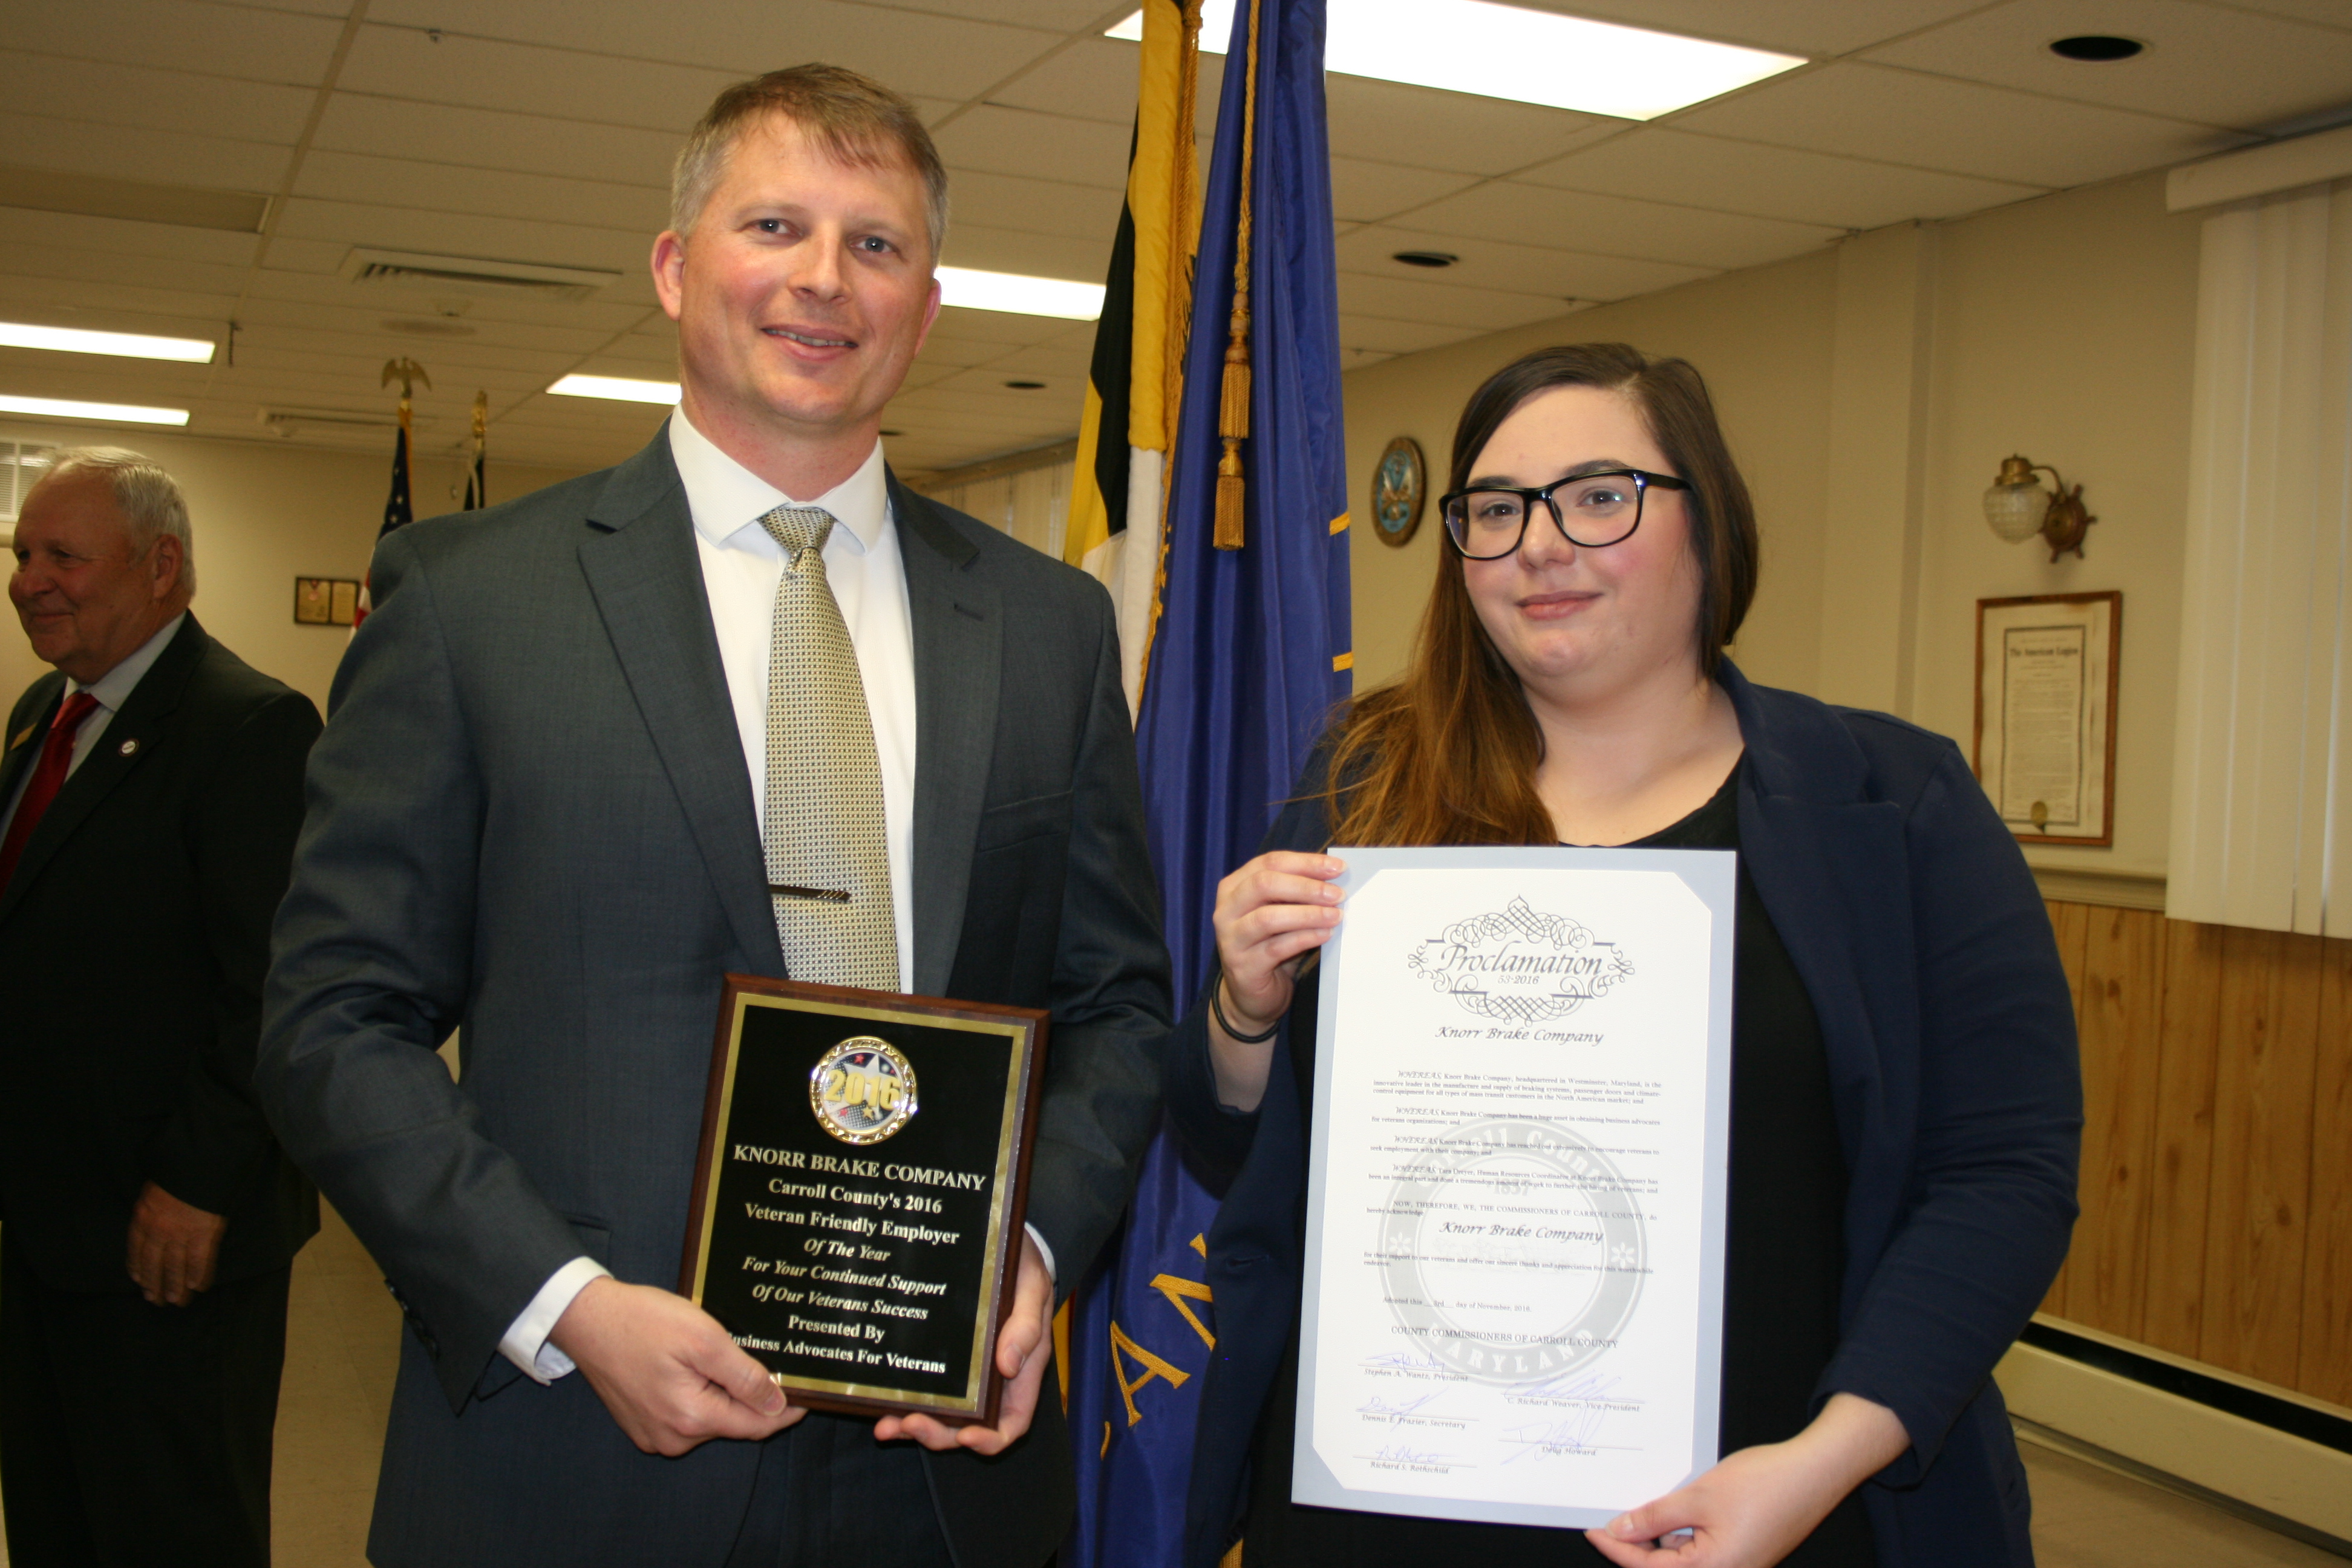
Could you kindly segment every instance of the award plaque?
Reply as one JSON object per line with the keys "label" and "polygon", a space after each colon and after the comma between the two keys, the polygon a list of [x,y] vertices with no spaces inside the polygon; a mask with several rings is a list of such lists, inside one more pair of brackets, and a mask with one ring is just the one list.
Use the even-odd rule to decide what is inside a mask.
{"label": "award plaque", "polygon": [[1002,1381],[992,1352],[1013,1296],[1047,1017],[1045,1012],[730,974],[724,984],[679,1289],[711,1314],[798,1405],[856,1414],[923,1413],[948,1424],[994,1423]]}

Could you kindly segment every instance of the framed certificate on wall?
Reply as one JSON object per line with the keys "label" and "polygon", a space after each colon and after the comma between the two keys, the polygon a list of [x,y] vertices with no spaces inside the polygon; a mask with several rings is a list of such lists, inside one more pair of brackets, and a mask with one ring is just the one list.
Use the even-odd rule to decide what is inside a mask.
{"label": "framed certificate on wall", "polygon": [[2004,822],[2024,842],[2108,847],[2113,843],[2116,701],[2122,595],[2107,592],[1978,600],[1977,680],[1973,757],[1977,775]]}

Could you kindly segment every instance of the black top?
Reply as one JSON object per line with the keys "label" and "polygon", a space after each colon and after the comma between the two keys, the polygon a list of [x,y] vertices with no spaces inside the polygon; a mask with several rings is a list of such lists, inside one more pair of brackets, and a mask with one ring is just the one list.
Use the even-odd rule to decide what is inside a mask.
{"label": "black top", "polygon": [[[1837,1346],[1837,1300],[1844,1264],[1842,1226],[1847,1183],[1821,1031],[1813,1005],[1743,863],[1738,875],[1727,1262],[1720,1439],[1722,1453],[1793,1436],[1811,1420],[1813,1387]],[[1296,1325],[1253,1446],[1253,1480],[1244,1541],[1249,1568],[1354,1568],[1404,1560],[1478,1562],[1483,1568],[1606,1561],[1578,1535],[1552,1529],[1489,1525],[1299,1507],[1288,1503],[1297,1373]],[[1783,1562],[1797,1568],[1874,1568],[1871,1531],[1859,1496],[1850,1496]],[[1711,798],[1688,816],[1628,847],[1737,849],[1736,769]]]}

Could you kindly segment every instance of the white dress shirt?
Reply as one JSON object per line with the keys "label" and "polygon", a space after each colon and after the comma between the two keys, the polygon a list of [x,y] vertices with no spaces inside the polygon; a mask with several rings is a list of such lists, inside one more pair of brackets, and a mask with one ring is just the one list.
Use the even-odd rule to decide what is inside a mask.
{"label": "white dress shirt", "polygon": [[[803,501],[785,495],[729,457],[692,426],[681,410],[668,421],[667,438],[686,494],[725,676],[757,810],[765,812],[767,681],[775,597],[783,569],[783,552],[758,520],[781,504],[819,506],[837,520],[822,552],[828,578],[856,655],[874,731],[884,798],[886,838],[901,986],[912,984],[911,837],[917,739],[914,662],[908,595],[879,443],[850,478],[824,495]],[[554,1273],[501,1340],[500,1351],[542,1384],[573,1371],[573,1363],[547,1340],[556,1321],[585,1285],[610,1271],[584,1256]]]}
{"label": "white dress shirt", "polygon": [[[89,690],[98,706],[84,718],[76,733],[68,775],[80,767],[130,694],[175,636],[187,616],[183,610],[98,680],[86,688],[68,677],[63,698],[68,699],[79,690]],[[5,814],[0,814],[0,837],[4,837],[35,768],[28,765],[12,791]]]}

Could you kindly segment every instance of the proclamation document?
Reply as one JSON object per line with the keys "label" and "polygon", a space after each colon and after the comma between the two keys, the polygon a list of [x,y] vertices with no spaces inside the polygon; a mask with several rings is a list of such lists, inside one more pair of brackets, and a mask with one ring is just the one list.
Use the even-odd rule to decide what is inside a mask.
{"label": "proclamation document", "polygon": [[1717,1458],[1736,855],[1725,849],[1334,848],[1347,866],[1344,922],[1322,954],[1293,1500],[1303,1504],[1493,1522],[1589,1528],[1674,1489]]}

